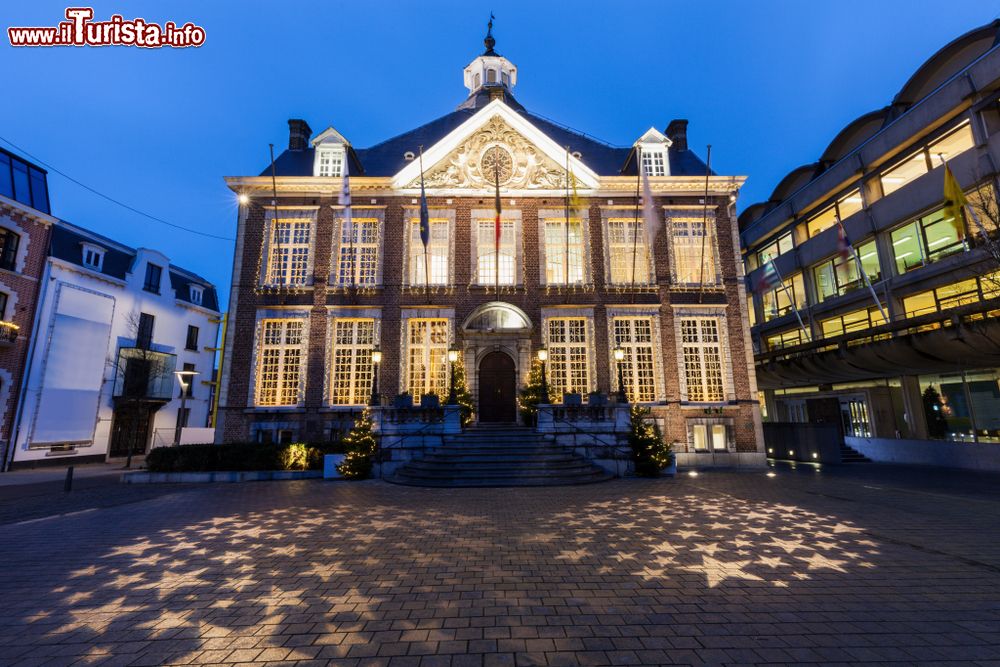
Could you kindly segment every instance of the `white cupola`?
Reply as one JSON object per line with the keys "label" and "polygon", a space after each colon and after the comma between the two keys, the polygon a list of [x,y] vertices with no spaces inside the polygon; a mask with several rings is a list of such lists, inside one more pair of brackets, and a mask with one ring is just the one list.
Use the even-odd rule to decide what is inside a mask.
{"label": "white cupola", "polygon": [[500,55],[494,50],[495,40],[492,35],[493,19],[492,14],[488,26],[488,31],[484,40],[485,52],[470,63],[464,70],[464,85],[473,95],[482,88],[503,88],[508,92],[512,90],[517,80],[517,69],[510,61]]}

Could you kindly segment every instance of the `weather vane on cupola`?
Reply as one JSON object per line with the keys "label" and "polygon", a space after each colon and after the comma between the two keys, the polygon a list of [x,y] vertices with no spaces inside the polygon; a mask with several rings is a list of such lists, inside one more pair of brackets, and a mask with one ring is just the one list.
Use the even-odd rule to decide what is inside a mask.
{"label": "weather vane on cupola", "polygon": [[495,42],[496,44],[494,37],[492,36],[493,22],[496,18],[491,10],[490,18],[488,22],[488,31],[483,43],[486,47],[485,56],[494,56],[498,55],[494,50]]}

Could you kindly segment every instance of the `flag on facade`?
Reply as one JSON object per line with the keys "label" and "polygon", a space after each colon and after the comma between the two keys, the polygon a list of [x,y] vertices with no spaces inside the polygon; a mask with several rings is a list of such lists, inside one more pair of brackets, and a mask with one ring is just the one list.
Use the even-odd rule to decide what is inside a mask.
{"label": "flag on facade", "polygon": [[949,221],[959,234],[963,236],[962,211],[968,203],[962,190],[952,172],[946,163],[944,169],[944,216],[946,221]]}
{"label": "flag on facade", "polygon": [[847,237],[845,229],[839,218],[835,218],[838,228],[838,242],[837,251],[842,260],[846,262],[852,256],[851,245]]}
{"label": "flag on facade", "polygon": [[342,238],[345,237],[353,241],[351,202],[351,195],[349,183],[349,172],[347,155],[345,155],[343,173],[343,182],[342,189],[338,198],[338,204],[343,207],[343,227]]}
{"label": "flag on facade", "polygon": [[655,209],[653,197],[647,173],[640,163],[640,170],[642,174],[643,190],[643,217],[648,251],[652,254],[655,239],[662,225],[662,221]]}
{"label": "flag on facade", "polygon": [[421,150],[420,163],[421,172],[420,177],[420,193],[419,232],[421,241],[424,247],[425,253],[430,239],[430,230],[429,213],[425,190],[424,179],[424,175],[422,165],[422,152]]}
{"label": "flag on facade", "polygon": [[[499,168],[498,163],[495,166],[495,248],[498,258],[499,254],[501,237],[501,203],[499,185]],[[497,271],[499,275],[499,265]]]}
{"label": "flag on facade", "polygon": [[755,292],[760,293],[766,292],[780,285],[781,281],[780,277],[772,259],[769,259],[765,265],[763,272],[758,279],[754,289]]}

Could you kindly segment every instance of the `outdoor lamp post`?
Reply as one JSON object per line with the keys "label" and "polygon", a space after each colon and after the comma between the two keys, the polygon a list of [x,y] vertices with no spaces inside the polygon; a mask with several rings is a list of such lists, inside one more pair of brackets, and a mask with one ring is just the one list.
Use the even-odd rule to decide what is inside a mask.
{"label": "outdoor lamp post", "polygon": [[188,370],[174,371],[181,389],[181,402],[180,413],[177,420],[174,437],[174,446],[178,446],[180,443],[182,428],[185,424],[186,420],[186,400],[189,388],[194,376],[198,375],[197,371]]}
{"label": "outdoor lamp post", "polygon": [[623,378],[623,362],[625,355],[624,349],[619,345],[614,348],[613,353],[617,368],[618,384],[618,400],[623,403],[627,402],[627,398],[625,394]]}
{"label": "outdoor lamp post", "polygon": [[546,362],[548,358],[548,352],[545,347],[541,347],[536,354],[541,364],[541,404],[550,404],[546,372]]}
{"label": "outdoor lamp post", "polygon": [[459,357],[459,351],[456,349],[451,349],[448,351],[449,371],[450,375],[449,382],[449,386],[448,405],[457,405],[457,397],[455,385],[455,365]]}
{"label": "outdoor lamp post", "polygon": [[382,359],[382,354],[379,348],[375,348],[372,352],[373,371],[372,388],[369,404],[371,406],[377,406],[380,404],[380,400],[378,390],[378,373],[380,364]]}

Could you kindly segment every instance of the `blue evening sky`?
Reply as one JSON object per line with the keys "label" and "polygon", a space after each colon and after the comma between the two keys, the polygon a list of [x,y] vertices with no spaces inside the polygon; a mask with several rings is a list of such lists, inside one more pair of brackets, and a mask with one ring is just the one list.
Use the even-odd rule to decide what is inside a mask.
{"label": "blue evening sky", "polygon": [[[836,133],[856,116],[887,104],[919,65],[953,38],[1000,15],[1000,0],[860,0],[821,2],[783,0],[660,2],[400,2],[139,0],[94,3],[98,20],[116,13],[162,23],[191,21],[206,28],[208,41],[199,49],[75,48],[11,49],[4,33],[0,47],[5,102],[0,105],[0,135],[93,188],[156,216],[226,237],[235,233],[236,204],[222,176],[256,174],[266,166],[269,141],[281,150],[287,143],[287,118],[304,117],[317,132],[332,124],[358,147],[368,146],[445,114],[465,98],[461,69],[480,52],[490,8],[496,13],[497,50],[519,66],[517,97],[528,109],[617,145],[630,144],[650,125],[663,129],[672,117],[689,118],[689,142],[702,154],[710,142],[716,171],[750,176],[739,206],[765,199],[781,177],[794,167],[815,160]],[[131,245],[152,247],[216,283],[227,297],[233,244],[173,230],[118,207],[49,172],[53,214]],[[3,25],[54,25],[62,18],[67,2],[22,0],[4,2]]]}

